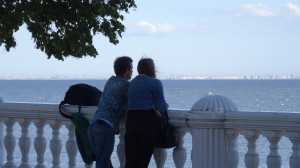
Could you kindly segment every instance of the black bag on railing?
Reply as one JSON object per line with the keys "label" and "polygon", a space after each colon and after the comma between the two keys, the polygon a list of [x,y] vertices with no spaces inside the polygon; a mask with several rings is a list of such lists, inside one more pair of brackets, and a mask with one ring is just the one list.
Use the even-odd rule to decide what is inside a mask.
{"label": "black bag on railing", "polygon": [[93,86],[87,84],[79,83],[81,84],[76,84],[69,87],[69,88],[65,94],[64,100],[62,101],[61,102],[59,106],[59,110],[61,114],[63,117],[71,119],[72,117],[67,115],[61,111],[61,109],[62,105],[66,104],[73,105],[78,105],[78,109],[79,113],[81,110],[81,106],[97,106],[99,100],[102,94],[102,93],[100,90]]}
{"label": "black bag on railing", "polygon": [[173,148],[177,146],[178,144],[178,137],[174,126],[170,123],[169,124],[169,120],[167,112],[164,112],[166,116],[162,117],[160,124],[159,136],[158,141],[156,145],[156,148]]}
{"label": "black bag on railing", "polygon": [[[62,116],[71,120],[75,126],[76,143],[82,158],[85,163],[89,165],[93,164],[93,163],[96,159],[92,149],[92,145],[90,144],[87,131],[89,124],[88,120],[82,115],[81,110],[81,106],[95,106],[97,105],[102,93],[100,90],[93,86],[85,84],[77,84],[70,86],[65,95],[64,100],[60,103],[59,107],[59,111]],[[77,105],[78,105],[78,112],[71,114],[73,115],[68,115],[64,113],[63,114],[62,107],[64,104]]]}

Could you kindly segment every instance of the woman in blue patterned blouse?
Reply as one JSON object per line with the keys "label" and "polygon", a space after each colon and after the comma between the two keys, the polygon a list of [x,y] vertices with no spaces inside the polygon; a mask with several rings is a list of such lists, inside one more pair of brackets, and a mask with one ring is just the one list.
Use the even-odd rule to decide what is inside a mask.
{"label": "woman in blue patterned blouse", "polygon": [[96,156],[96,168],[108,168],[112,167],[110,158],[114,148],[115,136],[118,132],[120,120],[124,117],[127,110],[127,94],[129,83],[128,79],[131,79],[132,73],[132,58],[125,56],[116,58],[114,65],[114,69],[116,76],[111,76],[106,83],[102,94],[98,104],[98,107],[92,120],[88,132],[89,138],[93,147],[93,150]]}

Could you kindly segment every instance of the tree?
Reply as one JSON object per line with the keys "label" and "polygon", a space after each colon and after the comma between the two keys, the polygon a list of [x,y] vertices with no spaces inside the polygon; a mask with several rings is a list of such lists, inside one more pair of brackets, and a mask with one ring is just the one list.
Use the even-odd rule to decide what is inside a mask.
{"label": "tree", "polygon": [[7,52],[16,47],[16,41],[13,34],[18,31],[21,26],[25,24],[31,35],[36,45],[35,47],[46,53],[49,60],[52,56],[59,60],[63,60],[69,56],[73,56],[77,58],[81,58],[84,56],[90,56],[95,57],[99,54],[93,44],[93,36],[99,33],[101,33],[108,38],[110,42],[116,45],[119,42],[118,37],[122,37],[121,33],[125,31],[125,27],[122,23],[124,16],[123,14],[128,13],[130,8],[136,8],[135,0],[0,0],[0,46],[4,45]]}

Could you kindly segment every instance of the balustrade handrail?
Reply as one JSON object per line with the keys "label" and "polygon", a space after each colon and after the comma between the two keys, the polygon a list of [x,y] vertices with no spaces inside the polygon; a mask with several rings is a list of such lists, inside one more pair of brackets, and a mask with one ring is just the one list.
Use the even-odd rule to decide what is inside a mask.
{"label": "balustrade handrail", "polygon": [[271,111],[265,112],[257,112],[243,111],[239,111],[237,112],[226,112],[225,115],[226,116],[225,127],[228,128],[258,129],[269,130],[281,130],[296,131],[300,131],[300,112],[269,112]]}
{"label": "balustrade handrail", "polygon": [[[214,114],[210,112],[206,113],[197,113],[197,119],[202,120],[213,118],[210,116],[214,116],[218,115],[223,117],[225,122],[226,128],[232,128],[236,127],[237,123],[247,126],[248,125],[257,125],[258,128],[264,128],[293,129],[300,132],[300,112],[275,112],[267,111],[269,112],[260,111],[262,112],[244,111],[232,111],[234,112],[229,112],[217,114]],[[3,103],[0,103],[0,112],[1,120],[4,118],[9,118],[38,119],[46,118],[49,120],[53,119],[66,120],[70,120],[61,116],[58,110],[58,104],[52,103],[38,103],[16,102],[7,102]],[[187,109],[169,109],[169,114],[170,122],[175,125],[180,126],[186,125],[188,121],[187,114],[194,113]],[[96,107],[94,106],[82,106],[81,110],[84,116],[90,119],[94,114]],[[69,115],[74,112],[78,112],[78,107],[75,105],[63,105],[64,112]]]}

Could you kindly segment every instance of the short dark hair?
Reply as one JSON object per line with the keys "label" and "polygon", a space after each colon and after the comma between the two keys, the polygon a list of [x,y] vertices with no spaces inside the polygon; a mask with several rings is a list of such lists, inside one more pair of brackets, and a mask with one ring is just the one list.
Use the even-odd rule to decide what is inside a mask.
{"label": "short dark hair", "polygon": [[137,70],[139,74],[143,74],[151,77],[156,78],[156,73],[154,61],[150,58],[141,58],[139,62],[138,63]]}
{"label": "short dark hair", "polygon": [[126,56],[122,56],[117,58],[116,59],[114,62],[114,71],[117,76],[122,76],[127,70],[132,68],[132,64],[133,60],[130,57]]}

